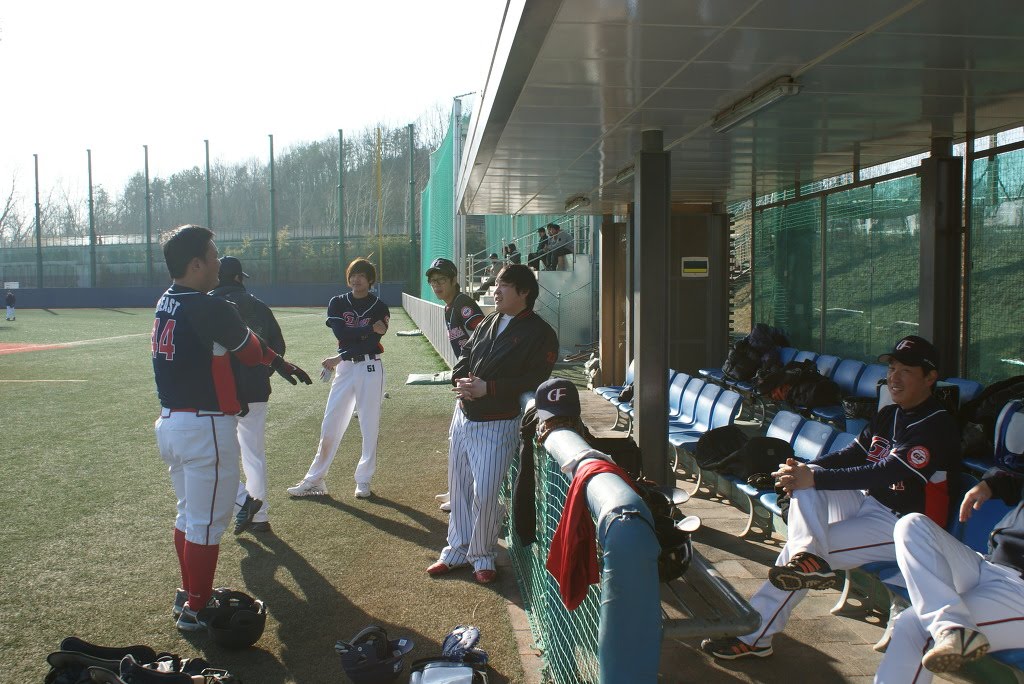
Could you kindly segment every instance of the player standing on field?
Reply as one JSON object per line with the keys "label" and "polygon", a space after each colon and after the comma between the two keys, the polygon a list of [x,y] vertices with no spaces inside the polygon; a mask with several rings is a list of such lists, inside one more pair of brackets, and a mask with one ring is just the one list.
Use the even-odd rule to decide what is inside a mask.
{"label": "player standing on field", "polygon": [[7,291],[5,298],[6,308],[6,320],[11,321],[15,321],[15,311],[16,297],[12,291]]}
{"label": "player standing on field", "polygon": [[[236,499],[239,509],[236,515],[234,534],[240,534],[247,529],[255,531],[269,531],[269,507],[266,503],[267,475],[265,431],[269,396],[271,392],[270,380],[271,370],[262,366],[248,367],[240,366],[236,375],[240,399],[246,404],[247,412],[239,415],[237,432],[240,448],[245,482],[239,482]],[[278,355],[284,355],[286,347],[280,327],[269,307],[245,289],[242,279],[250,277],[243,270],[240,261],[231,255],[220,259],[219,284],[209,295],[228,300],[236,305],[244,322]]]}
{"label": "player standing on field", "polygon": [[155,428],[161,458],[167,463],[177,499],[174,541],[184,587],[177,592],[173,609],[179,630],[193,631],[206,628],[196,617],[197,611],[206,606],[212,593],[220,539],[230,519],[239,473],[239,452],[236,415],[241,411],[232,360],[249,366],[268,365],[295,385],[297,379],[310,385],[308,374],[283,359],[247,328],[232,303],[205,294],[218,283],[219,261],[212,230],[188,224],[176,229],[163,240],[163,254],[173,282],[157,303],[152,338],[152,357],[157,390],[162,409]]}
{"label": "player standing on field", "polygon": [[[437,258],[431,263],[426,272],[428,282],[436,297],[445,303],[444,315],[450,343],[457,359],[462,355],[463,348],[473,331],[483,319],[483,314],[477,302],[460,291],[456,265],[446,258]],[[435,496],[441,503],[440,510],[450,513],[451,507],[448,492]]]}
{"label": "player standing on field", "polygon": [[476,582],[487,583],[494,582],[497,539],[504,513],[497,494],[519,443],[520,395],[534,390],[551,374],[558,352],[556,332],[532,310],[540,289],[533,271],[525,265],[508,265],[498,274],[494,296],[497,310],[483,320],[463,347],[463,354],[453,370],[454,391],[458,399],[449,432],[449,486],[452,508],[446,545],[437,561],[426,569],[431,576],[438,576],[461,566],[472,565]]}
{"label": "player standing on field", "polygon": [[369,290],[377,278],[374,264],[360,257],[348,265],[345,276],[352,292],[332,297],[328,307],[326,325],[332,329],[337,340],[338,353],[323,360],[322,367],[328,372],[334,371],[334,378],[327,401],[319,445],[311,466],[303,479],[286,491],[293,496],[327,495],[325,478],[353,414],[357,409],[362,438],[362,452],[355,471],[355,497],[367,498],[371,495],[370,484],[375,471],[379,423],[385,382],[381,338],[387,332],[390,316],[388,306]]}

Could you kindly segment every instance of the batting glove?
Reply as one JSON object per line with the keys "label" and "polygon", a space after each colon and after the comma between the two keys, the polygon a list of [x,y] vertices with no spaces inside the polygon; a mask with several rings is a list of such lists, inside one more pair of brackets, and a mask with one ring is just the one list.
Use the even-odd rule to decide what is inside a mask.
{"label": "batting glove", "polygon": [[282,356],[276,356],[270,364],[271,368],[287,380],[293,385],[297,385],[297,380],[307,385],[312,384],[312,381],[306,372],[299,367],[288,362]]}

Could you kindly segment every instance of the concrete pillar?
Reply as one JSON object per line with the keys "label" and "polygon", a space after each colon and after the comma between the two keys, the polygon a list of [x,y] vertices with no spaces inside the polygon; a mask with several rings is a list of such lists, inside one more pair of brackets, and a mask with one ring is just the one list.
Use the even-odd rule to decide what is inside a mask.
{"label": "concrete pillar", "polygon": [[952,156],[952,140],[948,138],[934,138],[932,156],[921,163],[919,334],[932,342],[940,353],[940,376],[955,375],[958,369],[960,335],[962,236],[962,184],[963,162],[961,158]]}
{"label": "concrete pillar", "polygon": [[644,130],[642,134],[641,150],[636,156],[634,181],[635,215],[631,268],[633,277],[632,308],[632,345],[634,352],[634,395],[636,439],[643,455],[643,471],[650,478],[662,483],[671,483],[667,454],[668,408],[668,328],[667,319],[668,241],[671,216],[670,154],[663,149],[663,136],[661,130]]}

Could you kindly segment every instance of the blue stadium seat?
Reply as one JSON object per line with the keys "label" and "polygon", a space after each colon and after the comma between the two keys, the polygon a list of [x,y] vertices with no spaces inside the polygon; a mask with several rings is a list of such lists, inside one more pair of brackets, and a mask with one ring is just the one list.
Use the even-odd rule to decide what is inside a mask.
{"label": "blue stadium seat", "polygon": [[858,434],[849,432],[841,432],[836,436],[831,444],[827,453],[831,453],[839,451],[843,449],[857,439]]}
{"label": "blue stadium seat", "polygon": [[[1001,410],[995,426],[995,439],[994,452],[1000,454],[1009,452],[1021,454],[1024,449],[1024,414],[1021,413],[1024,408],[1024,401],[1014,400],[1006,404]],[[985,457],[971,457],[963,459],[963,465],[972,471],[980,475],[990,468],[994,466],[994,458]]]}
{"label": "blue stadium seat", "polygon": [[984,385],[976,381],[963,378],[951,377],[944,381],[956,385],[959,389],[959,402],[960,406],[972,400],[984,389]]}
{"label": "blue stadium seat", "polygon": [[825,377],[831,378],[833,373],[840,362],[840,358],[832,355],[821,355],[815,360],[819,373]]}
{"label": "blue stadium seat", "polygon": [[859,397],[877,397],[878,393],[877,386],[879,382],[887,377],[888,366],[883,364],[871,364],[866,366],[857,381],[856,387],[853,395]]}
{"label": "blue stadium seat", "polygon": [[684,391],[686,387],[693,379],[689,374],[679,372],[672,380],[669,386],[669,396],[668,403],[670,420],[679,417]]}
{"label": "blue stadium seat", "polygon": [[634,362],[630,360],[626,373],[624,385],[614,386],[605,386],[593,388],[594,393],[606,399],[615,399],[623,387],[632,383],[634,379]]}
{"label": "blue stadium seat", "polygon": [[812,361],[816,361],[818,355],[814,352],[808,351],[800,351],[793,357],[792,361],[801,362],[807,360]]}
{"label": "blue stadium seat", "polygon": [[669,442],[674,448],[692,451],[692,446],[696,445],[702,435],[709,430],[732,424],[739,412],[742,398],[738,393],[730,390],[724,390],[718,397],[715,402],[710,416],[707,422],[699,419],[691,430],[681,431],[670,430],[669,437]]}
{"label": "blue stadium seat", "polygon": [[698,399],[705,390],[718,393],[722,391],[721,387],[706,382],[695,377],[685,387],[677,416],[669,419],[669,430],[674,425],[680,426],[680,429],[686,429],[695,422]]}
{"label": "blue stadium seat", "polygon": [[[839,387],[841,396],[855,396],[859,378],[866,368],[864,362],[848,359],[844,359],[837,364],[831,379],[836,382]],[[845,413],[843,407],[838,405],[819,407],[811,410],[812,415],[827,422],[833,422],[841,425],[845,425]]]}
{"label": "blue stadium seat", "polygon": [[829,425],[815,421],[807,421],[800,427],[792,444],[796,458],[806,461],[814,461],[829,452],[829,448],[838,433]]}
{"label": "blue stadium seat", "polygon": [[721,393],[728,391],[718,386],[706,383],[697,397],[693,419],[689,421],[670,421],[668,426],[670,439],[673,433],[680,433],[695,430],[705,430],[710,423],[715,403]]}
{"label": "blue stadium seat", "polygon": [[778,412],[772,421],[765,436],[782,439],[792,444],[798,431],[805,421],[803,417],[793,412],[784,410]]}
{"label": "blue stadium seat", "polygon": [[799,350],[792,347],[783,347],[779,349],[780,357],[780,361],[782,365],[785,365],[794,359]]}

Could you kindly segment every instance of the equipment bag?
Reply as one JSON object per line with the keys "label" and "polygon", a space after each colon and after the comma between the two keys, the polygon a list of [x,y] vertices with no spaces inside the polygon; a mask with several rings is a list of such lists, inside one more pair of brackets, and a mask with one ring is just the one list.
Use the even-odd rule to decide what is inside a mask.
{"label": "equipment bag", "polygon": [[695,448],[694,456],[698,464],[703,468],[710,468],[709,464],[721,461],[746,444],[748,439],[747,435],[736,425],[727,425],[710,430],[701,435]]}
{"label": "equipment bag", "polygon": [[489,680],[487,676],[486,667],[463,662],[454,662],[448,659],[440,657],[420,659],[413,663],[411,670],[410,684],[487,684]]}
{"label": "equipment bag", "polygon": [[755,350],[746,339],[741,339],[733,345],[722,368],[728,378],[743,381],[749,381],[754,377],[761,365],[761,353]]}
{"label": "equipment bag", "polygon": [[758,436],[749,439],[743,446],[719,461],[707,464],[706,468],[724,474],[736,476],[744,480],[757,473],[770,473],[776,471],[778,466],[795,455],[789,442],[777,438]]}

